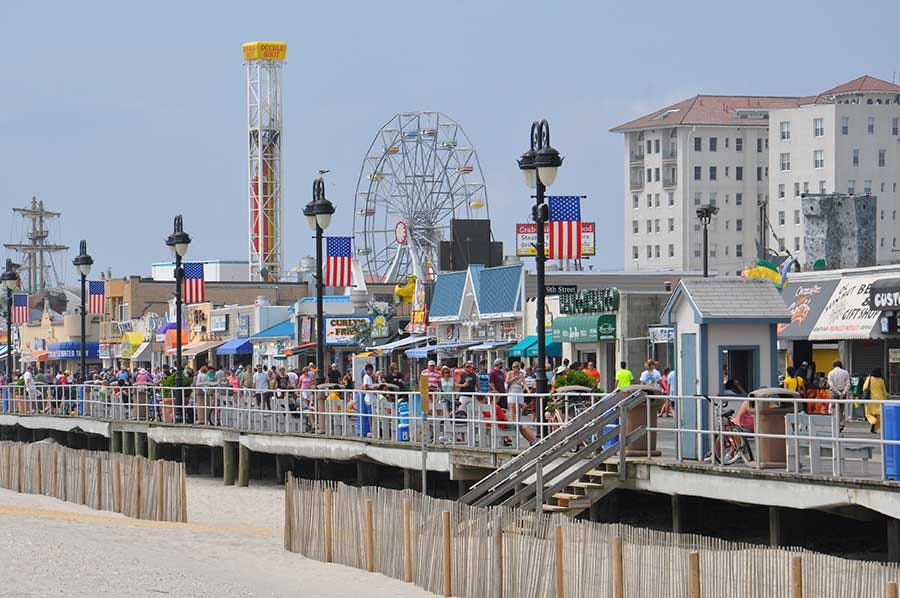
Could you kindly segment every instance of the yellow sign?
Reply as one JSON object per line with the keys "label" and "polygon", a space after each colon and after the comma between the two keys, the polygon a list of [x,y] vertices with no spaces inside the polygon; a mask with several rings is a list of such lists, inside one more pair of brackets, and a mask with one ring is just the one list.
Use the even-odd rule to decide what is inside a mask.
{"label": "yellow sign", "polygon": [[283,42],[276,42],[259,41],[245,43],[242,47],[244,60],[248,61],[255,60],[265,60],[280,61],[285,60],[286,56],[287,44]]}

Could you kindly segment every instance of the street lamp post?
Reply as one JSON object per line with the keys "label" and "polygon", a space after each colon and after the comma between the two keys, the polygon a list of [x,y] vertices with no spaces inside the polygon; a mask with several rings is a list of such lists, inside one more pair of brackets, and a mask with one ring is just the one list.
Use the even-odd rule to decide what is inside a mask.
{"label": "street lamp post", "polygon": [[[532,122],[531,129],[530,149],[524,153],[518,161],[528,187],[536,190],[536,201],[531,214],[536,224],[536,264],[537,286],[536,308],[537,320],[537,365],[535,369],[536,388],[539,395],[545,395],[548,390],[546,367],[545,311],[546,307],[545,268],[546,259],[544,226],[548,218],[548,212],[545,197],[546,188],[552,185],[563,160],[558,151],[550,145],[550,128],[546,120]],[[538,418],[539,424],[544,424],[544,410],[539,401]],[[543,426],[539,425],[539,434],[543,437]]]}
{"label": "street lamp post", "polygon": [[334,206],[325,196],[325,184],[321,176],[314,180],[312,201],[305,206],[303,213],[310,228],[315,231],[316,237],[316,358],[317,371],[316,386],[325,382],[324,346],[323,296],[324,292],[323,261],[323,251],[322,244],[324,230],[329,226],[335,210]]}
{"label": "street lamp post", "polygon": [[[174,275],[175,281],[176,340],[175,387],[179,398],[177,407],[183,405],[182,337],[182,297],[184,272],[182,265],[182,259],[187,253],[191,240],[190,236],[183,231],[182,215],[177,215],[174,220],[174,226],[173,233],[167,238],[166,243],[172,253],[175,263]],[[184,421],[183,411],[181,420]]]}
{"label": "street lamp post", "polygon": [[716,215],[718,211],[718,207],[708,204],[700,207],[695,211],[703,227],[703,278],[709,278],[708,261],[708,227],[711,221],[712,216]]}
{"label": "street lamp post", "polygon": [[86,285],[87,277],[90,273],[93,263],[93,259],[87,252],[87,247],[86,240],[80,240],[80,254],[74,258],[73,263],[80,276],[80,288],[81,294],[80,317],[81,334],[80,341],[80,356],[81,382],[87,381],[86,356]]}
{"label": "street lamp post", "polygon": [[6,259],[6,270],[0,275],[0,280],[6,289],[6,321],[7,325],[6,380],[8,385],[12,384],[13,364],[12,341],[13,300],[12,296],[14,290],[17,286],[18,279],[18,275],[11,259]]}

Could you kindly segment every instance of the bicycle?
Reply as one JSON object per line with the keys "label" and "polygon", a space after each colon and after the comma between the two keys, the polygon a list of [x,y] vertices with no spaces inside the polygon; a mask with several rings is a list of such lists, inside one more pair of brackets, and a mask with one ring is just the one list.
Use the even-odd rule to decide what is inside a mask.
{"label": "bicycle", "polygon": [[[754,459],[752,449],[746,437],[732,434],[729,432],[748,433],[753,432],[733,422],[732,417],[735,413],[733,409],[728,409],[721,412],[720,416],[721,420],[720,428],[721,432],[713,437],[713,446],[709,456],[713,463],[719,463],[723,465],[732,465],[741,460],[747,465],[751,465]],[[724,458],[722,453],[724,447]]]}

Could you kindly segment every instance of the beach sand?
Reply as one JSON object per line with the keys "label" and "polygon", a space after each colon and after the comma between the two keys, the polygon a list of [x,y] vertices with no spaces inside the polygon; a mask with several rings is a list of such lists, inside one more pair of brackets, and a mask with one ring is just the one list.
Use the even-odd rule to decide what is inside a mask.
{"label": "beach sand", "polygon": [[181,596],[188,597],[239,596],[346,597],[397,598],[433,596],[415,586],[347,567],[313,561],[282,549],[283,488],[272,484],[247,488],[224,487],[219,479],[189,477],[189,524],[177,524],[137,521],[112,513],[97,511],[50,498],[0,490],[0,578],[3,596]]}

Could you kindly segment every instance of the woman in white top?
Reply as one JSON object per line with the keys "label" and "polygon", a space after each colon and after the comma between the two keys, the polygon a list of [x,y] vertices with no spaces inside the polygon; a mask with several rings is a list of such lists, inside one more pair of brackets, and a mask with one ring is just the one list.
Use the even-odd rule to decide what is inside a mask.
{"label": "woman in white top", "polygon": [[506,377],[506,384],[508,396],[508,406],[510,413],[511,419],[517,419],[518,406],[524,403],[525,385],[524,387],[525,375],[522,370],[519,362],[514,362]]}

